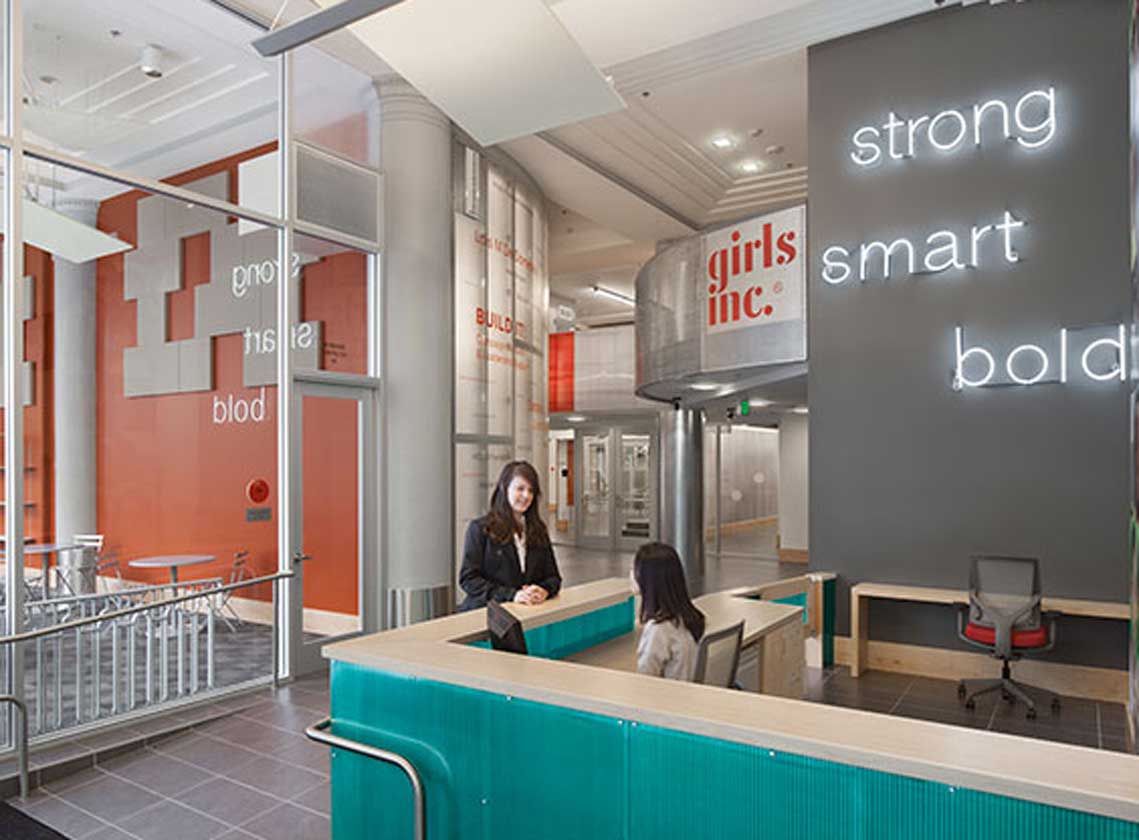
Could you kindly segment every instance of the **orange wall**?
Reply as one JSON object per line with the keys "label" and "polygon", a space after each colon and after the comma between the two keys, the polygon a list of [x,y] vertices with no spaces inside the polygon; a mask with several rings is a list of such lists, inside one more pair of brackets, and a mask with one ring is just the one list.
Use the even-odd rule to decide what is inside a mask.
{"label": "orange wall", "polygon": [[[242,387],[243,338],[236,334],[213,339],[214,391],[126,399],[123,388],[123,350],[136,343],[136,303],[123,299],[123,255],[100,259],[97,268],[97,518],[110,548],[118,548],[126,577],[157,583],[169,579],[166,570],[129,569],[129,559],[158,554],[214,554],[215,563],[181,569],[180,579],[227,575],[235,550],[249,550],[251,571],[260,575],[276,569],[276,388],[266,387],[264,422],[220,425],[213,423],[213,398],[256,399],[262,389]],[[361,254],[330,256],[303,269],[302,320],[322,320],[325,341],[336,346],[333,370],[362,370],[365,356],[366,260]],[[345,542],[344,533],[355,535],[355,482],[352,494],[323,493],[322,504],[305,513],[306,552],[321,560],[323,570],[305,577],[305,606],[353,613],[357,602],[355,541]],[[193,335],[193,285],[209,281],[209,235],[185,238],[182,251],[184,289],[168,296],[168,337],[175,340]],[[355,455],[356,437],[341,412],[318,412],[317,422],[305,424],[304,448],[320,447],[320,462],[343,470]],[[102,202],[97,225],[133,243],[136,239],[136,206],[143,194],[133,191]],[[265,478],[271,486],[272,521],[246,522],[245,486],[253,478]],[[195,170],[171,181],[183,183],[223,171],[231,173],[231,195],[235,195],[237,163],[273,149],[270,145]]]}
{"label": "orange wall", "polygon": [[[38,542],[51,541],[53,534],[54,486],[53,419],[54,386],[52,348],[54,278],[52,261],[46,253],[31,246],[24,246],[24,274],[33,278],[33,319],[25,323],[23,360],[34,362],[32,404],[24,409],[25,500],[33,503],[25,509],[25,534]],[[40,564],[39,558],[28,558],[26,565],[37,568]],[[4,495],[0,486],[0,499]]]}

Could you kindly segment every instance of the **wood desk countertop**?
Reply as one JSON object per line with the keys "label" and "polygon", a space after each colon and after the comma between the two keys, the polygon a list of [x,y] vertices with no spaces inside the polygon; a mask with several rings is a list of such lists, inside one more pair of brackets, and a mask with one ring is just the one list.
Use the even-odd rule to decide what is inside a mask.
{"label": "wood desk countertop", "polygon": [[[569,662],[546,660],[451,643],[480,637],[485,631],[485,610],[475,611],[326,646],[322,653],[331,660],[428,679],[729,741],[1139,822],[1139,757],[814,703],[715,688]],[[549,603],[534,607],[511,606],[526,627],[539,626],[624,600],[630,595],[627,579],[610,579],[567,589]]]}
{"label": "wood desk countertop", "polygon": [[[946,604],[967,604],[969,600],[968,590],[908,585],[863,582],[854,585],[851,590],[853,597],[864,597]],[[1055,611],[1067,615],[1122,620],[1130,620],[1130,609],[1128,603],[1099,601],[1043,596],[1041,603],[1042,610]]]}

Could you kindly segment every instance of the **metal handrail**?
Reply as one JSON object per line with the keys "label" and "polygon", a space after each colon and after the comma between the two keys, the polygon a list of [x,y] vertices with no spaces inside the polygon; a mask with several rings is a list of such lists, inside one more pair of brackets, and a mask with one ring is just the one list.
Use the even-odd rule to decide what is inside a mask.
{"label": "metal handrail", "polygon": [[75,602],[103,598],[128,597],[155,591],[183,588],[204,583],[218,582],[219,586],[224,578],[218,577],[211,578],[195,579],[173,583],[168,583],[137,586],[126,586],[112,591],[108,591],[56,597],[34,601],[25,601],[24,608],[47,606],[65,606]]}
{"label": "metal handrail", "polygon": [[343,749],[396,766],[402,770],[408,779],[413,789],[414,820],[413,827],[415,840],[424,840],[424,790],[420,777],[413,764],[406,758],[398,753],[382,750],[373,746],[332,734],[327,731],[331,726],[331,719],[327,717],[306,728],[305,733],[310,739],[329,746]]}
{"label": "metal handrail", "polygon": [[28,795],[29,779],[27,747],[28,741],[28,720],[26,704],[20,699],[13,695],[0,695],[0,703],[9,702],[16,706],[20,713],[20,726],[17,732],[17,750],[20,798],[25,801]]}
{"label": "metal handrail", "polygon": [[192,600],[198,600],[222,592],[263,583],[275,582],[296,575],[292,569],[210,589],[205,589],[168,599],[137,605],[119,610],[79,619],[31,631],[0,637],[0,645],[8,644],[31,640],[84,626],[116,620],[126,616]]}

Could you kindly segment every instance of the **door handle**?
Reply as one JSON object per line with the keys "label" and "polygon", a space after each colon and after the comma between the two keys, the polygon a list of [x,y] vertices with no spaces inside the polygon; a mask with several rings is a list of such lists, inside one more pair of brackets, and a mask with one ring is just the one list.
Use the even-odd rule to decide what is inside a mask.
{"label": "door handle", "polygon": [[307,560],[311,560],[312,559],[311,555],[298,551],[294,553],[293,559],[294,563],[301,563]]}

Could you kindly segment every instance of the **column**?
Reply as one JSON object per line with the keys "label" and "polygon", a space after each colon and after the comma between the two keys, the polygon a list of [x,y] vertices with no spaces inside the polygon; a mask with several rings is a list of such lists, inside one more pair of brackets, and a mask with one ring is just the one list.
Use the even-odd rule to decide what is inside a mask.
{"label": "column", "polygon": [[399,626],[445,614],[454,607],[453,468],[453,322],[451,166],[451,130],[449,120],[403,79],[390,77],[379,80],[381,160],[385,197],[382,284],[382,366],[385,431],[383,445],[385,515],[383,557],[386,564],[386,625]]}
{"label": "column", "polygon": [[[54,526],[56,543],[70,543],[74,534],[96,533],[96,368],[95,312],[96,308],[96,260],[75,264],[57,257],[54,261],[53,335],[54,339]],[[71,199],[57,203],[57,210],[86,225],[95,226],[99,203],[93,200]]]}
{"label": "column", "polygon": [[702,591],[705,568],[703,522],[703,411],[679,407],[663,412],[661,426],[661,467],[662,471],[661,540],[674,546],[681,558],[689,585],[695,595]]}

